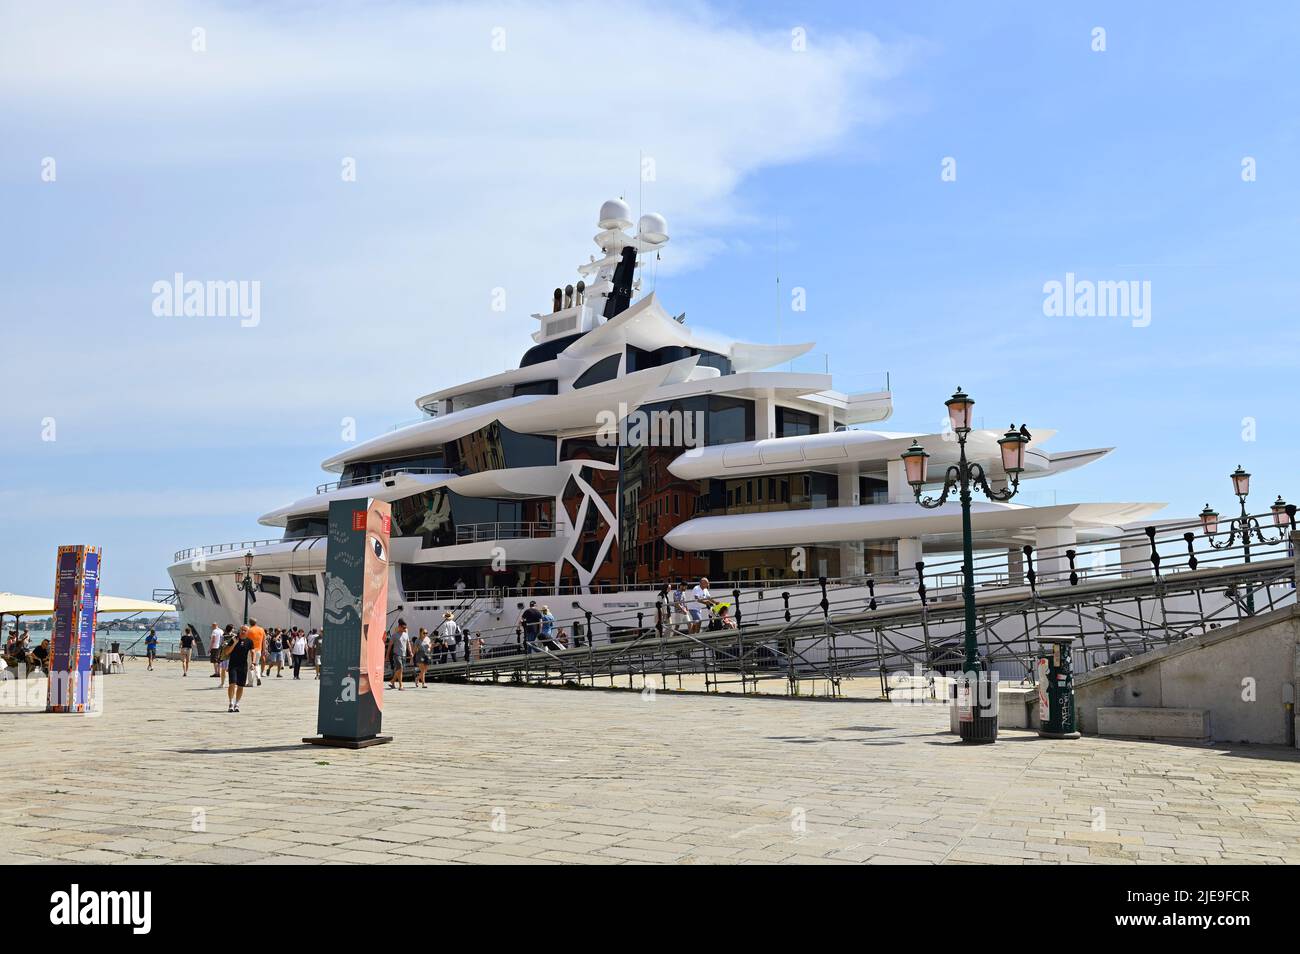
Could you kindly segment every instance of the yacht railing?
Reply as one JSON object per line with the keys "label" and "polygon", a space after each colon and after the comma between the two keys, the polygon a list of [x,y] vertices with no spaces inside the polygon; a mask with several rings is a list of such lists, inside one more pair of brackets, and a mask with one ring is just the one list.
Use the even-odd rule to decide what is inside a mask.
{"label": "yacht railing", "polygon": [[555,523],[548,521],[516,521],[514,522],[496,522],[469,524],[458,526],[456,532],[456,544],[496,541],[501,540],[554,537],[556,533]]}
{"label": "yacht railing", "polygon": [[232,542],[184,549],[174,552],[173,563],[231,552],[246,550],[251,550],[275,544],[298,543],[322,539],[325,535],[314,535],[287,539],[281,538],[264,540]]}
{"label": "yacht railing", "polygon": [[377,482],[401,474],[430,475],[455,475],[455,471],[449,468],[413,467],[398,467],[386,470],[376,475],[366,475],[325,483],[317,486],[315,491],[318,495],[344,488]]}
{"label": "yacht railing", "polygon": [[[551,601],[555,628],[530,640],[518,621],[475,630],[456,658],[428,670],[432,677],[580,684],[605,677],[664,687],[671,676],[704,675],[706,691],[737,683],[742,692],[756,691],[761,680],[787,680],[790,695],[801,695],[800,679],[821,680],[830,695],[840,695],[842,678],[878,677],[887,699],[900,673],[956,671],[963,663],[964,611],[961,600],[944,599],[949,588],[936,585],[960,562],[959,556],[915,565],[915,576],[802,580],[802,594],[781,591],[755,595],[713,580],[712,596],[730,604],[731,629],[721,619],[696,623],[679,617],[658,597],[646,605],[593,612],[577,602]],[[996,665],[1006,678],[1035,678],[1039,639],[1067,635],[1075,639],[1076,671],[1084,671],[1294,604],[1300,575],[1300,532],[1295,531],[1294,507],[1284,517],[1270,528],[1262,514],[1249,553],[1228,527],[1208,536],[1198,521],[1143,527],[1086,547],[1119,548],[1118,559],[1091,567],[1084,579],[1076,546],[1022,547],[1023,565],[1003,576],[1003,587],[976,591],[979,655],[985,665]],[[977,554],[977,574],[989,564]]]}

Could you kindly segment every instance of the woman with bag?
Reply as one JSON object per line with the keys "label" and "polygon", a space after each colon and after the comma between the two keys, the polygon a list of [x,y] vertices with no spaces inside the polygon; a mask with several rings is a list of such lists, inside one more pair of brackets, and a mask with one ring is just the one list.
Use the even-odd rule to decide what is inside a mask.
{"label": "woman with bag", "polygon": [[293,679],[297,680],[300,679],[300,670],[307,653],[307,637],[301,630],[297,630],[293,639],[291,647],[293,674]]}

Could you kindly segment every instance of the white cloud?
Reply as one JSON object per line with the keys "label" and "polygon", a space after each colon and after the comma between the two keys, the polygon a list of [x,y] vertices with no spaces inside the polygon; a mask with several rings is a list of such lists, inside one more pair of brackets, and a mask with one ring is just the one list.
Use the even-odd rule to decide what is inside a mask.
{"label": "white cloud", "polygon": [[[755,212],[736,198],[737,185],[762,167],[825,155],[844,145],[857,127],[888,115],[880,89],[908,54],[864,34],[811,33],[807,52],[793,51],[787,30],[762,31],[722,20],[704,7],[614,1],[546,4],[305,6],[289,8],[194,3],[109,6],[96,3],[9,6],[0,38],[0,100],[31,170],[6,163],[3,174],[35,180],[35,163],[48,154],[59,160],[59,180],[26,207],[48,240],[41,255],[21,249],[7,268],[13,343],[37,356],[50,351],[53,323],[67,330],[57,390],[43,361],[17,368],[15,420],[93,405],[100,425],[89,439],[115,440],[123,431],[195,447],[230,428],[232,395],[244,397],[269,426],[331,432],[340,415],[410,417],[413,399],[443,383],[495,372],[518,361],[553,286],[575,280],[574,266],[587,259],[599,201],[618,192],[667,216],[675,239],[664,252],[658,284],[738,241]],[[212,319],[157,319],[150,314],[150,285],[178,270],[193,278],[261,280],[263,320],[255,330]],[[103,367],[148,366],[148,375],[119,375],[105,388]],[[638,184],[638,155],[654,159],[656,181]],[[343,156],[357,159],[358,182],[339,179]],[[491,289],[507,289],[507,312],[489,310]],[[190,49],[194,28],[205,29],[206,53]],[[504,28],[505,51],[492,51],[493,28]]]}

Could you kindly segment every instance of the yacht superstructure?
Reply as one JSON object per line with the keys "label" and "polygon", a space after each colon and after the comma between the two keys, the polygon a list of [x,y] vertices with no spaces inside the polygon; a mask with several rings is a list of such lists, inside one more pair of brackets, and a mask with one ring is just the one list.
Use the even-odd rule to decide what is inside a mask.
{"label": "yacht superstructure", "polygon": [[[716,590],[780,583],[796,600],[815,600],[819,576],[884,585],[905,578],[926,552],[950,551],[961,521],[956,503],[928,511],[915,504],[898,457],[915,439],[929,452],[936,473],[957,457],[952,435],[898,433],[867,429],[893,414],[889,384],[854,394],[836,390],[831,375],[783,370],[814,344],[754,344],[703,331],[665,309],[653,291],[639,297],[641,260],[669,242],[662,216],[642,215],[635,230],[627,204],[613,199],[600,207],[595,255],[578,269],[581,281],[556,289],[517,368],[419,396],[422,420],[341,450],[322,464],[338,478],[259,518],[279,539],[180,550],[169,568],[184,620],[199,627],[242,620],[243,598],[234,581],[249,552],[260,578],[255,614],[263,625],[321,627],[326,518],[330,501],[370,496],[392,503],[390,607],[413,627],[434,627],[448,610],[466,627],[513,644],[513,623],[528,598],[549,603],[560,622],[595,619],[590,635],[597,641],[617,635],[602,619],[653,606],[663,584],[708,577]],[[1162,507],[1153,503],[1020,505],[977,502],[972,520],[979,548],[1015,551],[1025,542],[1050,549],[1100,539]],[[1098,460],[1109,448],[1052,453],[1041,448],[1055,433],[1035,426],[1021,479],[1046,477]],[[996,482],[1002,473],[996,431],[973,431],[966,448]]]}

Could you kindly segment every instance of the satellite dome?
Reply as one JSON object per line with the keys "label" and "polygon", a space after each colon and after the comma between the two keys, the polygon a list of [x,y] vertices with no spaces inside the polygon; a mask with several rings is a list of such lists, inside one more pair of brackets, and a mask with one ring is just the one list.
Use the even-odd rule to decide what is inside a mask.
{"label": "satellite dome", "polygon": [[640,217],[638,228],[638,232],[641,237],[650,242],[660,244],[668,240],[667,224],[665,219],[662,215],[655,213],[648,213]]}
{"label": "satellite dome", "polygon": [[621,200],[611,199],[602,204],[600,211],[598,226],[602,229],[624,229],[630,227],[632,223],[629,206]]}

